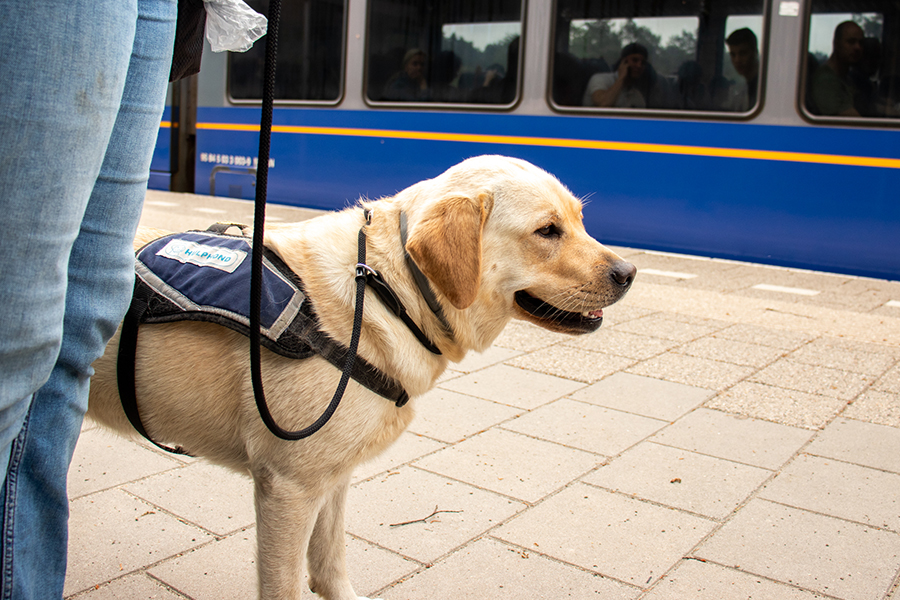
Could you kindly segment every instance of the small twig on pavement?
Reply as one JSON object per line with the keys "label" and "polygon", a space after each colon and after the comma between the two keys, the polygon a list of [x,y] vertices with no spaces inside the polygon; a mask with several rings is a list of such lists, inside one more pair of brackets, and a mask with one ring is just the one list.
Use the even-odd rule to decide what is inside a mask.
{"label": "small twig on pavement", "polygon": [[436,506],[434,512],[427,516],[423,518],[400,523],[390,524],[389,527],[398,527],[421,522],[423,523],[438,514],[443,513],[460,513],[464,511],[458,510],[438,510],[438,506]]}

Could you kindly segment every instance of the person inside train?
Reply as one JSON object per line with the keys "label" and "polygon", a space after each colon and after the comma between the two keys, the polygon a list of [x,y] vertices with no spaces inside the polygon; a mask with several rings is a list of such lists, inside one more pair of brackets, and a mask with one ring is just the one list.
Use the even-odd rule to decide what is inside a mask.
{"label": "person inside train", "polygon": [[676,91],[678,96],[679,102],[678,107],[690,110],[702,110],[708,108],[708,99],[705,86],[703,82],[703,72],[700,63],[694,60],[689,60],[680,65],[677,75]]}
{"label": "person inside train", "polygon": [[429,91],[426,76],[426,53],[418,48],[412,48],[405,53],[402,62],[401,69],[392,76],[385,85],[382,100],[406,101],[427,100],[429,95]]}
{"label": "person inside train", "polygon": [[731,86],[721,108],[725,110],[740,112],[745,112],[751,109],[756,103],[759,84],[759,59],[758,40],[753,31],[748,28],[742,28],[731,33],[726,40],[730,59],[735,70],[743,81]]}
{"label": "person inside train", "polygon": [[879,39],[874,37],[865,37],[862,42],[862,57],[858,63],[849,69],[849,78],[857,92],[854,98],[854,106],[861,116],[868,117],[874,117],[885,116],[886,110],[884,99],[879,96],[879,75],[882,59],[881,43]]}
{"label": "person inside train", "polygon": [[844,21],[836,27],[833,39],[833,51],[830,57],[818,67],[812,77],[811,90],[812,111],[822,115],[859,117],[860,113],[854,105],[857,90],[850,78],[850,69],[861,61],[863,54],[863,45],[864,33],[861,27],[852,21]]}
{"label": "person inside train", "polygon": [[482,85],[483,92],[481,96],[481,101],[491,103],[509,103],[515,100],[518,77],[519,55],[520,37],[516,36],[510,42],[507,47],[506,69],[494,68],[494,76]]}
{"label": "person inside train", "polygon": [[662,108],[670,106],[668,85],[664,78],[658,76],[648,60],[648,50],[642,45],[635,42],[627,45],[622,49],[619,60],[615,65],[612,72],[595,73],[589,80],[581,104],[588,106],[629,108]]}
{"label": "person inside train", "polygon": [[436,102],[459,102],[463,100],[463,92],[454,83],[457,79],[462,63],[460,57],[455,53],[449,50],[444,50],[437,54],[433,59],[430,70],[430,99]]}

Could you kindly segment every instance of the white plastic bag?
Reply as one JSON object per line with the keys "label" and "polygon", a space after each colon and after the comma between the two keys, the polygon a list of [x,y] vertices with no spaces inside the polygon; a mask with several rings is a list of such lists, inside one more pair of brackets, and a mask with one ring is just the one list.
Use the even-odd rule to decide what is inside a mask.
{"label": "white plastic bag", "polygon": [[204,0],[207,14],[206,36],[214,52],[230,51],[235,52],[244,52],[250,49],[255,41],[264,35],[267,29],[267,19],[262,15],[256,12],[241,0]]}

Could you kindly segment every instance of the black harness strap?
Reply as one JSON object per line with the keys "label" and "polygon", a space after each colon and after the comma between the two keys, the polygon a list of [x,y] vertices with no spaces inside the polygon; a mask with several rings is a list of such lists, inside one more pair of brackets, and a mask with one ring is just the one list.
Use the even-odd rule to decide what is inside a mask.
{"label": "black harness strap", "polygon": [[440,304],[430,286],[429,280],[414,261],[406,249],[408,224],[407,214],[401,211],[400,216],[400,232],[401,244],[403,248],[406,262],[416,284],[430,309],[439,320],[444,328],[446,334],[453,340],[454,338],[453,330],[446,317]]}
{"label": "black harness strap", "polygon": [[136,399],[135,366],[138,329],[142,316],[148,309],[151,289],[137,279],[131,304],[122,324],[117,359],[117,378],[119,394],[124,411],[133,427],[146,439],[161,449],[174,454],[192,456],[180,446],[173,448],[162,445],[154,441],[149,435],[143,425],[138,411]]}
{"label": "black harness strap", "polygon": [[442,354],[440,350],[415,323],[406,311],[405,307],[392,289],[386,282],[380,273],[363,264],[366,270],[366,276],[368,285],[374,290],[385,305],[388,308],[401,320],[414,335],[419,342],[428,350],[434,354],[438,355]]}

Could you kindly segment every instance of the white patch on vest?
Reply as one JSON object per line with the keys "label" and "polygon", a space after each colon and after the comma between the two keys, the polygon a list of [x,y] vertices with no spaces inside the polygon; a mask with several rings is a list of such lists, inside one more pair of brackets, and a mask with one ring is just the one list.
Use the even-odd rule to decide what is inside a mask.
{"label": "white patch on vest", "polygon": [[183,263],[190,263],[202,267],[212,267],[232,274],[246,257],[248,253],[228,248],[212,246],[177,239],[173,239],[155,255],[179,261]]}

